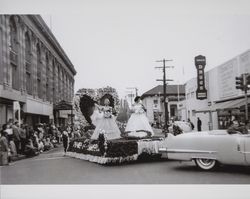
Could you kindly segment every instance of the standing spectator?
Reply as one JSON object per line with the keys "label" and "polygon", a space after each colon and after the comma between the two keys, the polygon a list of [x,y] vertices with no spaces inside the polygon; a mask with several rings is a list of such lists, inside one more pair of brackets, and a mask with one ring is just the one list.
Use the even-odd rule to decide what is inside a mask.
{"label": "standing spectator", "polygon": [[67,131],[63,131],[63,133],[62,137],[64,150],[64,155],[66,155],[67,150],[69,146],[69,137]]}
{"label": "standing spectator", "polygon": [[20,149],[19,151],[20,147],[20,133],[19,129],[18,122],[15,122],[13,126],[12,124],[13,134],[13,140],[15,144],[16,148],[17,154],[20,154]]}
{"label": "standing spectator", "polygon": [[54,136],[56,140],[59,144],[60,129],[59,129],[55,127],[53,127],[53,136],[54,134],[53,138]]}
{"label": "standing spectator", "polygon": [[22,123],[20,129],[19,127],[20,132],[20,136],[21,148],[21,154],[24,154],[26,142],[27,137],[26,133],[26,129],[24,125]]}
{"label": "standing spectator", "polygon": [[194,124],[190,121],[192,120],[188,119],[188,123],[190,124],[192,130],[194,130]]}
{"label": "standing spectator", "polygon": [[13,130],[11,126],[13,126],[9,124],[5,124],[4,126],[3,124],[3,129],[7,134],[8,141],[12,138],[13,140]]}
{"label": "standing spectator", "polygon": [[46,123],[44,123],[43,130],[43,137],[47,137],[48,133],[49,127]]}
{"label": "standing spectator", "polygon": [[50,125],[48,128],[47,132],[47,136],[45,137],[52,137],[53,135],[53,126],[55,125],[51,124]]}
{"label": "standing spectator", "polygon": [[58,139],[58,140],[59,145],[62,141],[62,133],[56,128]]}
{"label": "standing spectator", "polygon": [[5,130],[7,125],[6,125],[7,124],[3,125],[3,129],[0,133],[0,166],[7,165],[9,164],[8,157],[10,150],[8,146],[7,133]]}
{"label": "standing spectator", "polygon": [[39,146],[39,140],[38,133],[39,132],[35,131],[32,138],[33,143],[36,148],[40,147]]}
{"label": "standing spectator", "polygon": [[197,127],[198,131],[202,131],[202,122],[198,116],[197,121]]}

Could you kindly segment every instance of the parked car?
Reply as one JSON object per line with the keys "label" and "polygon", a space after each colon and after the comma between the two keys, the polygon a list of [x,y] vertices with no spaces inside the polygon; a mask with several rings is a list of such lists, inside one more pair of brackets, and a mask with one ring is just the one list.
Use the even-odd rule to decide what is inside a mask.
{"label": "parked car", "polygon": [[234,134],[230,134],[225,130],[215,130],[211,131],[195,132],[181,134],[176,136],[169,134],[169,135],[166,141],[166,148],[160,148],[159,151],[161,153],[167,153],[167,157],[170,159],[185,161],[194,161],[198,167],[204,170],[210,170],[216,167],[216,165],[220,164],[241,165],[250,166],[250,134],[242,134],[238,133]]}

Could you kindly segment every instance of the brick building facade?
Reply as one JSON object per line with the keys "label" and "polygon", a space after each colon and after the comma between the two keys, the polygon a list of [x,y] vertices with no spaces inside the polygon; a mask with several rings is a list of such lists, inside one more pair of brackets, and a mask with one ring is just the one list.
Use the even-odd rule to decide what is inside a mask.
{"label": "brick building facade", "polygon": [[50,119],[58,120],[53,115],[53,107],[62,100],[71,102],[74,94],[74,77],[76,73],[73,65],[52,33],[40,15],[0,15],[0,125],[7,122],[10,119],[14,119],[13,104],[14,101],[19,101],[23,112],[23,118],[25,123],[34,124],[40,122],[49,122]]}

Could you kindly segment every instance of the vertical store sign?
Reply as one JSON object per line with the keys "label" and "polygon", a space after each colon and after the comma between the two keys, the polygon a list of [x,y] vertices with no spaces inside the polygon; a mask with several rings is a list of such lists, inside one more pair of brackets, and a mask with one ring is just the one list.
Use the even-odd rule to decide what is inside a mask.
{"label": "vertical store sign", "polygon": [[196,98],[200,100],[207,99],[207,91],[205,87],[205,85],[204,70],[206,63],[206,57],[201,55],[195,57],[195,65],[197,69],[197,83]]}

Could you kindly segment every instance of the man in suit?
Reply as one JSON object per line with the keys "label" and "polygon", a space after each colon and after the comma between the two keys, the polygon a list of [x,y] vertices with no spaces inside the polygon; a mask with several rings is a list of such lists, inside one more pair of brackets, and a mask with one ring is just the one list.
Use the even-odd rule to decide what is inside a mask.
{"label": "man in suit", "polygon": [[198,116],[197,121],[197,129],[198,131],[202,131],[202,127],[201,129],[202,125],[202,122]]}

